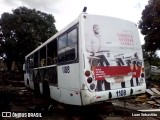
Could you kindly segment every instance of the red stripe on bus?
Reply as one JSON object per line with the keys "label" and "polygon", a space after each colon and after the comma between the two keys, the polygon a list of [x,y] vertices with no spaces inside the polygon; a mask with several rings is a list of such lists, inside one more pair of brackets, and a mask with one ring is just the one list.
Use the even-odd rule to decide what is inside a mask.
{"label": "red stripe on bus", "polygon": [[99,67],[94,67],[94,71],[95,79],[98,80],[103,80],[108,77],[119,76],[123,76],[132,75],[132,77],[138,77],[140,76],[141,68],[140,66],[131,68],[130,66],[107,66],[103,67],[101,66],[97,66]]}

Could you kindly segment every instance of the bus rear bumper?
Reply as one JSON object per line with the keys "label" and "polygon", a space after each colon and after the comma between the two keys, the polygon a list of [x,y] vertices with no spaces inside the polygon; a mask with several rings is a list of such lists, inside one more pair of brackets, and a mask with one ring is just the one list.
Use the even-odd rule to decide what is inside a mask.
{"label": "bus rear bumper", "polygon": [[132,87],[128,88],[124,88],[111,90],[103,91],[95,92],[91,92],[88,90],[82,90],[82,99],[83,105],[86,105],[93,104],[97,102],[104,101],[117,98],[121,98],[124,97],[138,94],[145,93],[146,89],[146,83],[144,83],[140,86]]}

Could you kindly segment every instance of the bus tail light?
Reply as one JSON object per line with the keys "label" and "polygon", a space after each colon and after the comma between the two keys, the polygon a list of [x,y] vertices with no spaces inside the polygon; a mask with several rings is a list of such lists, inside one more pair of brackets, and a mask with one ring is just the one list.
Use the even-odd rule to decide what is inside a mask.
{"label": "bus tail light", "polygon": [[144,72],[144,68],[142,66],[142,72]]}
{"label": "bus tail light", "polygon": [[144,77],[144,73],[141,73],[141,77],[143,78]]}
{"label": "bus tail light", "polygon": [[90,71],[88,70],[86,71],[85,72],[85,76],[88,77],[90,76]]}
{"label": "bus tail light", "polygon": [[95,89],[95,84],[93,82],[90,86],[90,89],[93,90]]}
{"label": "bus tail light", "polygon": [[88,83],[92,83],[93,79],[90,77],[88,77],[87,80]]}

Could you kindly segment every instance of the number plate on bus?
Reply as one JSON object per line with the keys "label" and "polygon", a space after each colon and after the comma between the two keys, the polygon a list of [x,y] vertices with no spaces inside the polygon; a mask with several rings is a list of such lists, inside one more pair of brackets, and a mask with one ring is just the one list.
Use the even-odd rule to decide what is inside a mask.
{"label": "number plate on bus", "polygon": [[115,77],[114,80],[116,83],[124,82],[124,77],[118,76],[119,77]]}
{"label": "number plate on bus", "polygon": [[126,95],[126,90],[124,89],[120,90],[119,90],[116,92],[117,96],[117,97],[121,97]]}

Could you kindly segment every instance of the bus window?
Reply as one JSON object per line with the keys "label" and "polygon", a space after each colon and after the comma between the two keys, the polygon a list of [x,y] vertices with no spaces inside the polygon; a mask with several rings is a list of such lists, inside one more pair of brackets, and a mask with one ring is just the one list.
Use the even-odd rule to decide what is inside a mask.
{"label": "bus window", "polygon": [[65,60],[65,49],[67,45],[66,40],[67,42],[67,34],[65,34],[59,38],[58,45],[58,62],[64,62]]}
{"label": "bus window", "polygon": [[26,72],[29,73],[29,72],[30,67],[29,69],[30,64],[29,66],[30,57],[28,57],[26,61]]}
{"label": "bus window", "polygon": [[77,56],[77,40],[78,36],[77,33],[77,29],[73,29],[73,30],[69,32],[70,33],[64,35],[59,38],[58,45],[58,62],[65,62],[75,60]]}
{"label": "bus window", "polygon": [[34,59],[32,54],[29,58],[29,67],[32,68],[34,67]]}
{"label": "bus window", "polygon": [[77,29],[76,29],[72,30],[72,31],[68,33],[68,37],[67,41],[68,39],[67,43],[67,47],[65,57],[66,61],[68,61],[75,60],[77,55]]}
{"label": "bus window", "polygon": [[57,39],[52,41],[47,45],[47,65],[49,65],[56,64],[57,52]]}
{"label": "bus window", "polygon": [[46,46],[44,46],[44,47],[40,49],[40,67],[47,65],[46,64]]}
{"label": "bus window", "polygon": [[34,55],[34,68],[37,68],[38,66],[38,52],[35,52]]}

